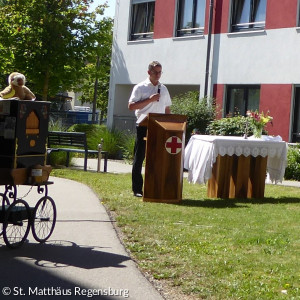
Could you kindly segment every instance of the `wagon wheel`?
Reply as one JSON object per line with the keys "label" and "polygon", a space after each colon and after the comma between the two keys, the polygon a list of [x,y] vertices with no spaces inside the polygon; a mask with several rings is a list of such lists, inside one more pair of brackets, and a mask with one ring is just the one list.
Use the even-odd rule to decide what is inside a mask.
{"label": "wagon wheel", "polygon": [[35,240],[42,243],[46,241],[51,235],[54,229],[56,221],[56,206],[54,200],[48,196],[43,196],[37,203],[34,209],[32,223],[32,233]]}
{"label": "wagon wheel", "polygon": [[[0,236],[2,235],[3,231],[3,224],[4,218],[6,205],[7,207],[10,203],[6,195],[2,193],[0,193],[0,200],[1,204],[0,209]],[[1,199],[2,197],[2,201]]]}
{"label": "wagon wheel", "polygon": [[10,248],[15,248],[19,247],[23,244],[27,237],[29,233],[30,227],[30,220],[31,218],[29,205],[23,200],[16,200],[10,205],[6,211],[3,226],[3,238],[6,244]]}

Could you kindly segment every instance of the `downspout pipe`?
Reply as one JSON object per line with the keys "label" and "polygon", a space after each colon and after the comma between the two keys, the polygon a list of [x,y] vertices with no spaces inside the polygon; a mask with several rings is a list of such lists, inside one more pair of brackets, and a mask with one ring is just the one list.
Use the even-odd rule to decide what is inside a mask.
{"label": "downspout pipe", "polygon": [[204,93],[204,97],[207,97],[208,91],[209,76],[210,66],[211,46],[212,27],[213,19],[213,11],[214,1],[212,0],[210,0],[209,15],[209,23],[207,41],[207,48],[206,63],[205,78]]}

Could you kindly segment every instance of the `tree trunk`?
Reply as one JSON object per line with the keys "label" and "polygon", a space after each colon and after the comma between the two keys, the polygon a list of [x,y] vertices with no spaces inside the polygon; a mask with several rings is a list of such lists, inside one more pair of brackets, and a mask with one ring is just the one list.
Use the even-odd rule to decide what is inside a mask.
{"label": "tree trunk", "polygon": [[45,76],[43,90],[42,100],[45,101],[49,100],[48,99],[49,82],[49,70],[47,70],[45,74]]}
{"label": "tree trunk", "polygon": [[94,84],[94,89],[93,102],[92,119],[92,123],[95,124],[96,122],[96,107],[97,103],[98,85],[98,72],[100,65],[100,59],[99,55],[97,55],[96,70],[96,76]]}

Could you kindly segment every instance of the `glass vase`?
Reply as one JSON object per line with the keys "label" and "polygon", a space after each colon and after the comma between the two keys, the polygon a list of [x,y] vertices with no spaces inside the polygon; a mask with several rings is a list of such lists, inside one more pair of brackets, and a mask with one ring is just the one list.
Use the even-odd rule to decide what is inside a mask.
{"label": "glass vase", "polygon": [[262,134],[263,128],[262,126],[255,126],[253,130],[253,134],[255,138],[261,138]]}

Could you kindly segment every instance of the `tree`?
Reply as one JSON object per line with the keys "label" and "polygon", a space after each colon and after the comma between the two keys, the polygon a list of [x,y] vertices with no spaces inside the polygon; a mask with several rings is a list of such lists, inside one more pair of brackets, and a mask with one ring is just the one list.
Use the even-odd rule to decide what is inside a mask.
{"label": "tree", "polygon": [[88,7],[94,0],[33,0],[29,1],[23,0],[0,0],[0,58],[1,62],[0,67],[0,72],[8,74],[16,70],[25,74],[31,84],[31,87],[34,92],[42,95],[43,100],[47,100],[48,96],[53,96],[59,91],[63,91],[70,90],[75,87],[85,73],[86,63],[90,58],[94,50],[95,40],[95,28],[97,28],[97,15],[102,14],[107,6],[107,4],[99,5],[95,11],[89,12]]}
{"label": "tree", "polygon": [[112,44],[112,36],[113,20],[110,18],[104,18],[96,22],[93,34],[95,42],[89,56],[88,61],[83,71],[84,75],[81,81],[75,90],[82,93],[79,99],[83,102],[93,103],[93,121],[95,121],[95,117],[96,107],[100,109],[100,122],[106,117],[108,102],[110,68]]}

